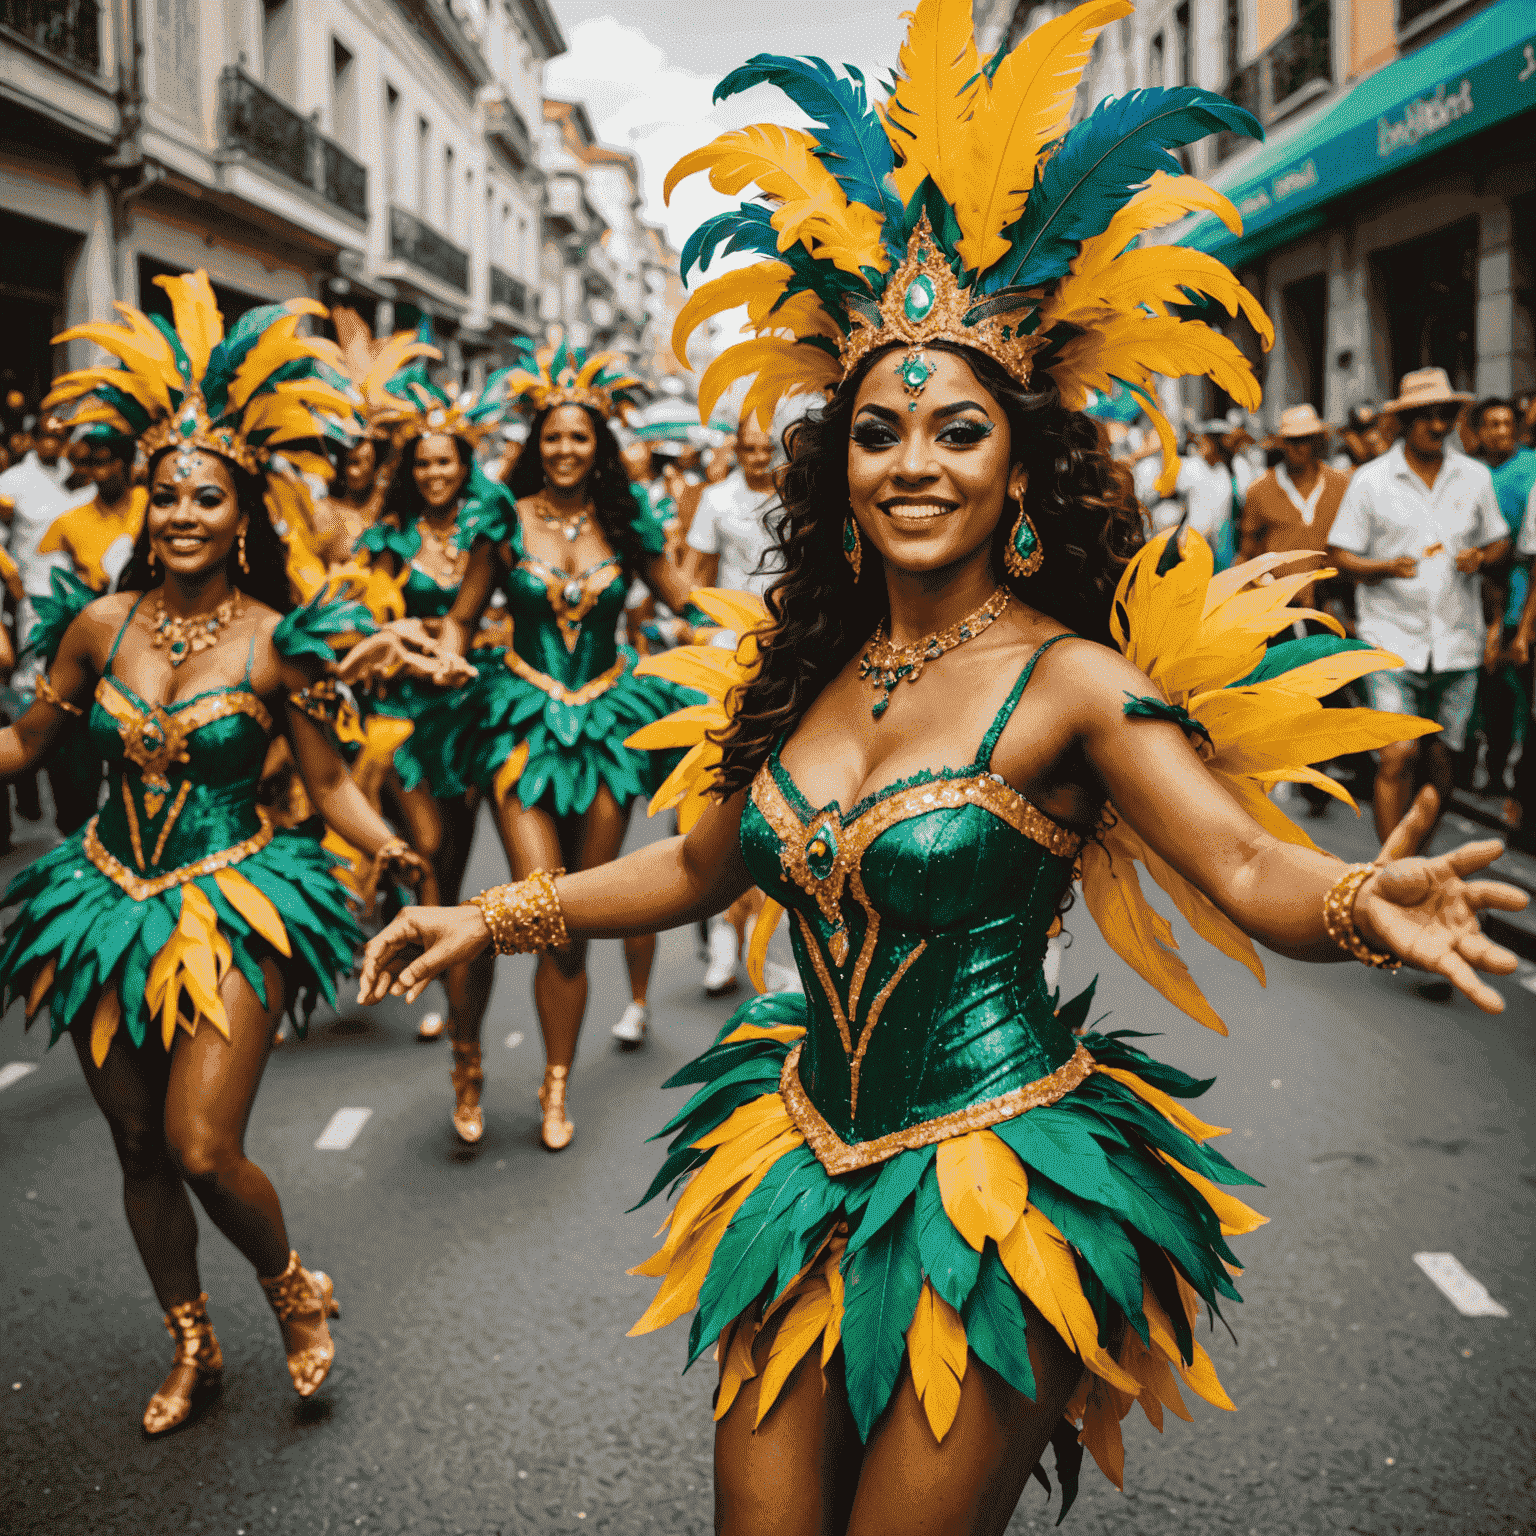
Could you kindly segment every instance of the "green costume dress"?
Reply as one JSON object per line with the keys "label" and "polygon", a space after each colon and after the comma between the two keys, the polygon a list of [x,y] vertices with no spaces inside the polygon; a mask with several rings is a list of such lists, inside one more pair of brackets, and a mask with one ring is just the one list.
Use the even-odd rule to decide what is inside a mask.
{"label": "green costume dress", "polygon": [[[485,686],[474,697],[475,721],[467,748],[465,776],[487,793],[506,791],[514,773],[518,797],[527,808],[546,802],[557,817],[583,813],[602,785],[606,785],[621,805],[653,790],[676,758],[626,747],[629,734],[696,700],[699,695],[664,680],[635,674],[636,651],[618,642],[617,630],[631,583],[638,576],[617,553],[574,575],[551,567],[525,554],[515,504],[493,509],[460,535],[467,544],[482,538],[511,545],[511,564],[503,586],[514,632],[510,650],[475,654]],[[631,526],[646,556],[659,556],[665,548],[665,532],[637,496]]]}
{"label": "green costume dress", "polygon": [[[331,858],[308,835],[274,829],[255,796],[273,722],[246,675],[238,687],[207,690],[166,705],[151,705],[113,673],[113,662],[133,612],[115,642],[85,723],[92,747],[108,768],[111,792],[99,813],[81,830],[14,878],[0,905],[19,906],[0,953],[0,1007],[26,996],[29,1017],[47,1000],[54,1041],[90,1008],[95,1059],[102,1061],[120,1022],[138,1047],[156,1022],[167,1049],[178,1022],[191,1033],[204,1022],[229,1031],[216,987],[231,963],[267,1005],[262,960],[276,956],[285,974],[289,1010],[301,1028],[318,998],[335,1004],[334,976],[346,970],[361,939]],[[272,638],[280,654],[330,654],[325,634],[356,625],[355,604],[298,608],[279,623]]]}
{"label": "green costume dress", "polygon": [[[762,1320],[787,1311],[758,1403],[765,1410],[796,1361],[820,1341],[823,1367],[841,1344],[848,1402],[866,1439],[899,1382],[905,1356],[936,1435],[951,1422],[967,1351],[1033,1396],[1021,1293],[1069,1340],[1091,1373],[1072,1414],[1119,1427],[1115,1401],[1154,1381],[1163,1402],[1178,1398],[1169,1367],[1212,1401],[1227,1402],[1192,1332],[1196,1300],[1236,1299],[1223,1232],[1245,1231],[1260,1219],[1214,1186],[1256,1182],[1201,1143],[1214,1131],[1174,1103],[1210,1086],[1149,1058],[1119,1033],[1082,1034],[1093,990],[1060,1007],[1041,974],[1049,929],[1071,884],[1082,835],[1052,821],[990,769],[992,751],[1035,667],[1035,653],[968,767],[917,773],[847,808],[809,804],[774,752],[755,779],[741,825],[742,853],[756,883],[788,910],[804,995],[762,995],[738,1008],[716,1045],[672,1080],[702,1085],[670,1123],[671,1153],[645,1199],[690,1174],[662,1250],[638,1271],[664,1280],[637,1332],[664,1325],[696,1305],[689,1363],[719,1342],[723,1373],[717,1418],[755,1371],[749,1347]],[[1070,1493],[1081,1454],[1075,1425],[1058,1439],[1058,1467]]]}
{"label": "green costume dress", "polygon": [[[380,713],[412,721],[413,733],[395,750],[394,765],[404,787],[411,790],[424,781],[435,796],[445,799],[462,795],[472,781],[464,778],[466,736],[485,707],[485,689],[478,679],[456,689],[444,690],[418,678],[402,677],[391,683],[385,697],[373,706]],[[415,521],[403,529],[379,522],[363,532],[355,548],[376,557],[391,554],[407,576],[402,589],[407,618],[440,619],[450,612],[458,596],[459,584],[445,585],[417,563],[423,537]],[[466,484],[466,495],[458,514],[456,539],[465,549],[464,530],[491,521],[499,523],[516,514],[511,495],[474,464]],[[487,665],[477,648],[474,660],[483,667]]]}

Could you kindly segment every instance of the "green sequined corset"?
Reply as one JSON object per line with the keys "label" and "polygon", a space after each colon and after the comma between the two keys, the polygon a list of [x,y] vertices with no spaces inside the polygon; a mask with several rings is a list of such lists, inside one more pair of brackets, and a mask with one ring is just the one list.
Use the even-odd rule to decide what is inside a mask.
{"label": "green sequined corset", "polygon": [[112,789],[96,821],[95,837],[132,877],[149,880],[266,834],[254,795],[272,729],[271,715],[249,687],[249,659],[246,680],[238,687],[207,690],[167,706],[149,704],[112,673],[115,644],[88,718],[91,747],[108,767]]}
{"label": "green sequined corset", "polygon": [[812,808],[773,752],[754,782],[741,833],[744,856],[755,880],[793,914],[791,939],[806,995],[808,1032],[796,1068],[804,1097],[846,1149],[869,1147],[868,1161],[891,1153],[880,1141],[1026,1091],[1072,1063],[1077,1042],[1057,1019],[1041,973],[1047,934],[1071,878],[1081,837],[1046,817],[989,769],[992,753],[1043,648],[1027,664],[970,766],[903,779],[845,812],[836,804]]}
{"label": "green sequined corset", "polygon": [[615,554],[581,572],[569,574],[526,556],[517,560],[505,579],[505,594],[513,625],[513,650],[525,664],[569,690],[581,688],[612,668],[618,659],[617,628],[630,584],[620,558]]}

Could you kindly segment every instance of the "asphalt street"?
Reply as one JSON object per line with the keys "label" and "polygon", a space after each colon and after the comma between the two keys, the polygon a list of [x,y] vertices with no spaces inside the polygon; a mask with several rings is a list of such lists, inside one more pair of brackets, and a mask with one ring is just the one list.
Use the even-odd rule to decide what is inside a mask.
{"label": "asphalt street", "polygon": [[[535,1095],[543,1064],[529,1001],[530,961],[502,961],[486,1030],[487,1136],[472,1152],[452,1137],[447,1045],[415,1042],[416,1009],[343,1010],[274,1055],[250,1128],[248,1147],[277,1184],[301,1255],[336,1278],[338,1363],[318,1399],[301,1406],[289,1387],[275,1326],[247,1266],[205,1221],[201,1264],[228,1367],[221,1401],[187,1432],[146,1443],[138,1417],[169,1362],[169,1344],[125,1226],[113,1150],[67,1046],[45,1054],[46,1030],[23,1037],[18,1009],[0,1027],[0,1208],[3,1214],[0,1530],[61,1536],[177,1532],[264,1536],[268,1533],[707,1533],[711,1528],[711,1365],[681,1375],[686,1329],[626,1339],[654,1284],[624,1272],[648,1253],[661,1208],[628,1214],[662,1156],[646,1139],[680,1100],[658,1085],[712,1039],[733,1004],[704,999],[691,933],[661,939],[649,1045],[625,1055],[607,1035],[626,998],[619,945],[593,946],[592,1000],[570,1101],[578,1136],[559,1157],[539,1147]],[[1536,1160],[1532,1149],[1536,972],[1509,980],[1503,1016],[1421,998],[1411,978],[1268,959],[1269,988],[1193,940],[1185,950],[1232,1032],[1222,1040],[1172,1011],[1113,957],[1081,910],[1068,917],[1067,992],[1098,974],[1107,1025],[1165,1032],[1148,1047],[1198,1075],[1220,1075],[1198,1110],[1233,1131],[1219,1145],[1267,1185],[1251,1198],[1272,1222],[1239,1244],[1246,1304],[1204,1341],[1239,1411],[1225,1414],[1191,1398],[1193,1425],[1171,1419],[1161,1437],[1132,1409],[1124,1495],[1085,1464],[1082,1495],[1065,1528],[1076,1536],[1310,1536],[1320,1532],[1515,1535],[1536,1530],[1536,1393],[1531,1370],[1536,1294]],[[1508,1315],[1463,1316],[1415,1263],[1414,1254],[1451,1254]],[[1058,1508],[1031,1485],[1009,1531],[1049,1530]],[[469,888],[506,878],[499,852],[482,827]],[[315,1148],[340,1109],[369,1110],[344,1150]],[[1336,809],[1323,835],[1343,846],[1363,835]],[[7,877],[41,841],[0,863]]]}

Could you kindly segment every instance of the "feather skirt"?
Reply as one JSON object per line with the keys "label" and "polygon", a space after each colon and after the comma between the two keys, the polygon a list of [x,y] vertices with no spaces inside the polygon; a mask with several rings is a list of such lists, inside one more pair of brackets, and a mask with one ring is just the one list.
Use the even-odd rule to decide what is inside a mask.
{"label": "feather skirt", "polygon": [[[1118,1487],[1124,1473],[1120,1421],[1136,1401],[1160,1430],[1163,1409],[1189,1419],[1178,1382],[1219,1407],[1232,1407],[1193,1331],[1198,1306],[1240,1299],[1230,1278],[1239,1268],[1225,1237],[1253,1230],[1266,1220],[1217,1186],[1257,1183],[1204,1143],[1222,1129],[1204,1124],[1179,1103],[1209,1087],[1129,1045],[1126,1031],[1079,1036],[1096,1063],[1089,1080],[1054,1104],[836,1178],[822,1168],[792,1121],[778,1090],[784,1059],[805,1030],[805,1002],[798,996],[771,995],[743,1004],[715,1045],[666,1085],[701,1085],[661,1134],[672,1134],[670,1154],[641,1203],[682,1184],[659,1251],[633,1272],[659,1278],[661,1288],[632,1333],[658,1329],[694,1309],[688,1364],[718,1343],[723,1373],[715,1417],[722,1418],[755,1370],[752,1341],[770,1321],[778,1328],[758,1392],[759,1423],[796,1365],[813,1352],[823,1370],[841,1346],[848,1401],[861,1436],[867,1439],[899,1382],[904,1355],[931,1428],[941,1441],[953,1422],[969,1353],[1032,1398],[1023,1295],[1082,1359],[1089,1374],[1068,1412],[1082,1443]],[[1088,994],[1061,1010],[1085,1018]]]}
{"label": "feather skirt", "polygon": [[334,978],[347,970],[361,938],[331,857],[313,839],[296,832],[278,831],[268,843],[243,859],[140,900],[129,894],[85,855],[83,829],[15,877],[0,905],[20,905],[0,949],[0,1008],[25,997],[28,1025],[45,1002],[49,1005],[52,1043],[90,1010],[93,1054],[99,1066],[120,1026],[136,1047],[157,1034],[168,1050],[178,1026],[192,1034],[204,1022],[229,1035],[229,1023],[217,989],[232,965],[246,978],[265,1008],[268,994],[260,963],[275,954],[286,976],[287,1010],[302,1033],[316,1001],[336,1002]]}

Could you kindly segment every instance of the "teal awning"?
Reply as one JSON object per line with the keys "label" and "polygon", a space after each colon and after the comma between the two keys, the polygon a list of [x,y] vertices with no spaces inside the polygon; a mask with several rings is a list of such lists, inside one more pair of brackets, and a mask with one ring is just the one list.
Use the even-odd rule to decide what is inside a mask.
{"label": "teal awning", "polygon": [[1203,216],[1181,243],[1210,252],[1233,268],[1324,225],[1324,206],[1363,185],[1536,107],[1536,0],[1500,0],[1452,32],[1365,79],[1319,117],[1271,143],[1227,175],[1210,178],[1237,206],[1245,231],[1236,237],[1215,216]]}

